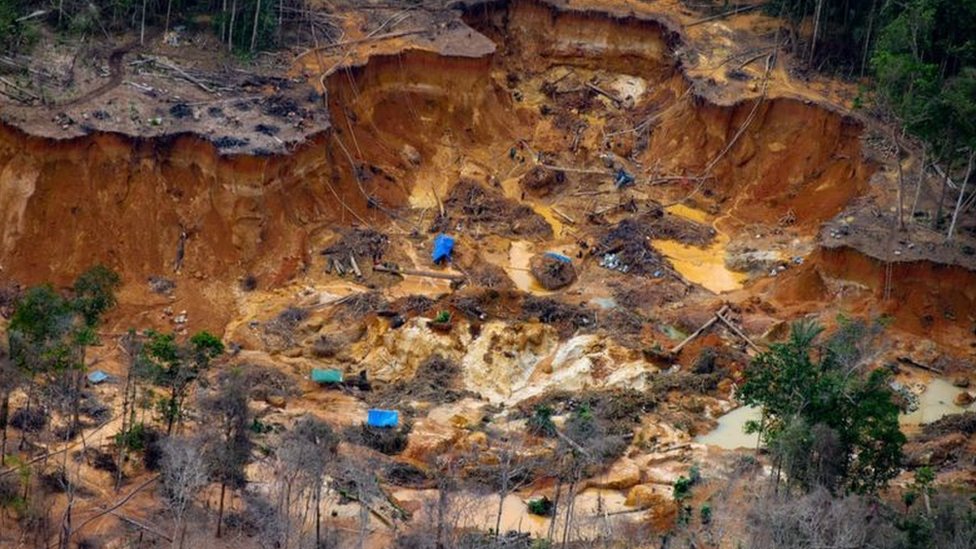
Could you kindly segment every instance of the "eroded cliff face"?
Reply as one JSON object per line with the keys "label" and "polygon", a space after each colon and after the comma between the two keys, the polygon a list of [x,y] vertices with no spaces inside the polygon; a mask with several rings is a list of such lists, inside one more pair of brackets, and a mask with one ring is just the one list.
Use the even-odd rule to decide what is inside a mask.
{"label": "eroded cliff face", "polygon": [[967,354],[971,352],[976,330],[976,273],[956,265],[943,265],[928,261],[885,262],[868,256],[850,247],[821,249],[815,262],[826,276],[863,285],[867,292],[862,307],[878,314],[891,314],[895,328],[927,338],[956,353]]}
{"label": "eroded cliff face", "polygon": [[[621,490],[642,487],[652,513],[674,513],[668,486],[693,463],[724,463],[695,438],[735,404],[732,395],[751,356],[743,337],[717,324],[674,354],[668,351],[724,309],[751,339],[786,334],[790,320],[815,313],[829,325],[838,313],[869,317],[893,314],[892,346],[904,350],[925,337],[928,349],[961,355],[971,352],[976,293],[974,271],[922,261],[884,263],[846,245],[822,246],[821,226],[875,186],[867,183],[877,168],[864,157],[861,125],[828,105],[806,100],[751,75],[751,94],[731,95],[703,69],[686,65],[694,56],[668,19],[561,7],[542,0],[472,3],[450,18],[442,38],[417,45],[398,37],[321,60],[304,53],[294,65],[321,78],[330,120],[316,119],[325,129],[286,155],[228,156],[206,138],[188,134],[142,139],[104,132],[62,140],[35,137],[0,125],[0,283],[66,285],[95,262],[119,270],[125,284],[102,337],[107,341],[129,327],[218,332],[234,351],[225,366],[265,367],[288,391],[254,398],[264,423],[287,425],[307,413],[357,431],[369,407],[394,405],[415,424],[405,451],[393,460],[427,469],[433,457],[474,450],[490,461],[499,449],[485,431],[524,432],[526,414],[549,395],[660,390],[648,406],[624,403],[634,436],[615,465],[592,482],[617,500],[622,520],[643,520]],[[555,292],[542,288],[531,268],[547,251],[567,256],[574,269],[572,284]],[[376,392],[328,391],[308,381],[310,370],[324,367],[368,378]],[[93,348],[101,368],[122,380],[129,365],[119,346]],[[450,266],[430,262],[431,241],[442,230],[458,238]],[[527,493],[512,497],[511,527],[522,527]],[[457,369],[429,381],[432,356]],[[158,292],[146,283],[152,276],[173,279],[175,290]],[[333,524],[358,530],[358,510],[337,517]],[[620,168],[636,177],[633,186],[620,188],[613,182]],[[109,405],[121,408],[117,387],[100,386]],[[255,480],[273,474],[265,460],[250,472]],[[716,354],[709,373],[698,372],[700,356]],[[728,283],[717,290],[701,282],[714,274]],[[376,546],[389,546],[388,532],[378,530]],[[344,458],[367,450],[344,443]],[[113,532],[115,517],[92,523]],[[548,451],[541,437],[527,451]],[[413,271],[405,277],[385,272],[399,267]],[[648,264],[624,265],[627,256]],[[431,322],[448,311],[450,322]],[[675,517],[658,520],[665,530]]]}
{"label": "eroded cliff face", "polygon": [[[336,163],[322,137],[287,157],[227,157],[218,155],[210,143],[190,136],[161,140],[137,141],[104,133],[63,142],[29,137],[7,127],[0,131],[0,211],[4,221],[0,229],[0,261],[6,278],[27,284],[49,281],[63,285],[94,262],[102,262],[120,271],[127,283],[142,284],[152,275],[172,277],[177,270],[187,279],[231,284],[245,273],[253,273],[273,285],[289,280],[308,264],[308,239],[320,227],[349,224],[354,215],[364,219],[375,218],[358,187],[350,184],[350,168]],[[397,193],[379,187],[369,192],[396,204]],[[219,299],[211,305],[226,309]]]}
{"label": "eroded cliff face", "polygon": [[[537,1],[474,7],[463,15],[473,33],[482,33],[496,43],[497,51],[480,56],[450,56],[418,50],[371,56],[366,63],[336,70],[325,79],[333,127],[287,156],[221,156],[209,142],[188,135],[139,141],[108,133],[61,141],[29,137],[9,127],[0,130],[0,260],[6,278],[28,284],[51,280],[62,285],[93,262],[103,262],[120,271],[127,283],[143,286],[148,276],[171,276],[179,265],[188,289],[216,311],[207,327],[218,330],[228,317],[235,280],[254,273],[266,287],[277,287],[312,268],[317,247],[335,227],[374,225],[424,232],[426,226],[396,218],[398,208],[435,208],[461,178],[495,186],[520,170],[501,166],[518,148],[523,164],[528,156],[567,167],[577,192],[596,189],[606,177],[572,173],[572,166],[600,166],[609,153],[634,165],[640,190],[660,199],[700,198],[734,232],[751,223],[772,223],[789,215],[802,233],[811,235],[820,222],[833,216],[863,190],[872,168],[861,159],[858,124],[830,109],[789,98],[770,97],[725,105],[712,104],[684,74],[673,53],[679,37],[659,22],[590,12],[562,11]],[[653,188],[668,180],[666,189],[654,196]],[[613,101],[591,91],[608,92]]]}

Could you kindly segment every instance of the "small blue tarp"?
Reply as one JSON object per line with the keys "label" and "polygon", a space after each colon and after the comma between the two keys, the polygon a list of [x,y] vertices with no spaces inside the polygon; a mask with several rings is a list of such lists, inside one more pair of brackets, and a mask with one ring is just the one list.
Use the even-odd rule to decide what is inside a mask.
{"label": "small blue tarp", "polygon": [[99,369],[88,374],[87,378],[90,383],[95,384],[99,384],[104,382],[109,379],[109,375]]}
{"label": "small blue tarp", "polygon": [[367,424],[372,427],[398,427],[398,411],[377,409],[368,409]]}
{"label": "small blue tarp", "polygon": [[444,234],[438,234],[434,242],[432,258],[435,263],[440,263],[445,260],[450,260],[455,242],[454,238]]}
{"label": "small blue tarp", "polygon": [[544,255],[549,258],[565,263],[571,263],[571,259],[567,256],[554,252],[546,252]]}
{"label": "small blue tarp", "polygon": [[635,177],[631,174],[622,168],[617,170],[615,177],[615,184],[618,189],[626,187],[635,183]]}

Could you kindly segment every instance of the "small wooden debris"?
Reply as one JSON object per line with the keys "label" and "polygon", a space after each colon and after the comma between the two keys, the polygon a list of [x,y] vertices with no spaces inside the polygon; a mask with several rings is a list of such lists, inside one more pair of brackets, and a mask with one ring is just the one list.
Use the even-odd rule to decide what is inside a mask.
{"label": "small wooden debris", "polygon": [[363,277],[362,272],[359,267],[355,259],[354,255],[350,253],[349,257],[352,269],[355,273],[358,279]]}
{"label": "small wooden debris", "polygon": [[712,326],[716,322],[720,320],[720,316],[724,314],[729,308],[726,304],[714,315],[710,319],[671,350],[671,354],[676,354],[680,352],[682,348],[695,339]]}
{"label": "small wooden debris", "polygon": [[554,206],[550,208],[556,215],[568,223],[576,225],[576,223],[574,219],[558,209]]}
{"label": "small wooden debris", "polygon": [[375,271],[403,275],[408,275],[450,280],[462,280],[466,277],[460,275],[430,271],[426,271],[410,269],[402,269],[381,265],[377,265],[373,267]]}
{"label": "small wooden debris", "polygon": [[177,66],[159,58],[152,58],[153,62],[158,65],[176,72],[179,76],[201,88],[203,90],[209,93],[215,93],[215,91],[203,82],[187,73],[185,70]]}
{"label": "small wooden debris", "polygon": [[911,358],[907,356],[900,356],[896,358],[900,363],[935,373],[940,374],[940,375],[944,373],[941,369],[928,365],[920,363]]}
{"label": "small wooden debris", "polygon": [[762,350],[757,345],[736,326],[720,312],[715,315],[735,334],[742,339],[755,351],[759,352]]}
{"label": "small wooden debris", "polygon": [[615,106],[619,108],[622,104],[622,100],[621,100],[609,92],[606,91],[591,83],[586,83],[587,87],[597,93],[609,99],[613,102]]}

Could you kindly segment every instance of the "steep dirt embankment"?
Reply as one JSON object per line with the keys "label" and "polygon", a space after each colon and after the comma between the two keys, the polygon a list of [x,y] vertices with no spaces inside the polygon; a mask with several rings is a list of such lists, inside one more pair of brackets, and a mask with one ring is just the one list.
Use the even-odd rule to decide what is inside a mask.
{"label": "steep dirt embankment", "polygon": [[[30,284],[50,279],[61,285],[96,261],[117,268],[131,286],[123,301],[144,307],[157,301],[144,291],[147,276],[172,276],[182,234],[187,233],[179,286],[190,291],[175,308],[199,309],[211,329],[222,328],[236,278],[250,272],[266,287],[283,283],[306,267],[318,228],[384,220],[422,185],[445,195],[458,178],[474,171],[504,179],[501,162],[522,139],[538,150],[557,154],[559,163],[591,169],[602,164],[598,156],[610,149],[633,162],[641,183],[657,176],[693,176],[711,168],[701,188],[688,181],[667,186],[673,199],[698,190],[742,222],[775,221],[792,208],[799,224],[811,227],[834,214],[862,190],[869,170],[860,159],[857,127],[841,115],[812,104],[781,98],[719,107],[699,97],[674,60],[675,34],[657,22],[585,12],[564,12],[529,0],[473,10],[465,20],[494,41],[500,50],[485,57],[453,57],[415,50],[372,58],[363,66],[337,70],[326,79],[335,129],[286,157],[221,157],[208,142],[188,136],[136,141],[105,133],[61,142],[31,137],[0,127],[0,259],[4,278]],[[563,109],[566,116],[543,113],[546,96],[537,89],[552,68],[638,80],[631,107],[600,105],[598,110]],[[575,140],[580,146],[571,156],[568,151]],[[578,119],[586,123],[577,138]]]}
{"label": "steep dirt embankment", "polygon": [[[419,50],[407,50],[396,56],[374,56],[364,65],[338,71],[328,77],[329,103],[341,149],[348,150],[357,163],[366,159],[370,172],[408,190],[414,181],[449,178],[457,174],[464,155],[473,156],[476,161],[487,162],[492,156],[492,148],[503,147],[507,150],[513,129],[522,123],[512,109],[508,95],[492,83],[489,70],[489,58],[447,57]],[[342,162],[350,161],[343,155]]]}
{"label": "steep dirt embankment", "polygon": [[944,346],[970,353],[976,327],[976,272],[954,265],[942,265],[927,261],[891,262],[890,281],[890,299],[883,301],[886,276],[886,263],[867,256],[849,247],[821,248],[811,262],[826,276],[859,283],[870,289],[870,303],[881,303],[877,312],[893,315],[896,328],[931,339]]}
{"label": "steep dirt embankment", "polygon": [[[227,310],[219,305],[228,297],[230,283],[247,272],[256,274],[262,284],[277,284],[291,278],[307,263],[309,236],[320,226],[350,223],[353,214],[337,203],[337,195],[360,217],[371,218],[364,196],[351,181],[348,164],[336,162],[331,149],[313,141],[289,157],[221,157],[209,143],[190,137],[138,141],[104,133],[64,142],[30,137],[4,126],[0,131],[0,260],[4,278],[27,284],[49,281],[62,285],[95,262],[102,262],[120,271],[130,288],[144,288],[148,276],[159,275],[176,279],[178,287],[190,289],[184,308],[213,309],[218,315]],[[399,198],[396,192],[380,187],[368,191],[391,204]],[[174,274],[183,232],[186,236],[180,277]],[[205,328],[222,329],[223,319],[204,321]]]}
{"label": "steep dirt embankment", "polygon": [[[472,26],[493,39],[501,50],[495,55],[496,70],[511,74],[541,73],[555,66],[596,70],[636,76],[646,81],[647,93],[635,99],[634,117],[629,127],[608,127],[604,138],[594,140],[592,149],[577,156],[594,156],[608,149],[621,156],[632,158],[648,172],[666,176],[711,175],[700,190],[722,200],[735,197],[733,216],[744,222],[774,222],[792,210],[798,223],[810,231],[839,212],[850,199],[863,192],[872,170],[861,158],[860,126],[856,121],[821,105],[777,96],[775,90],[757,106],[754,100],[719,106],[704,98],[708,82],[689,82],[674,52],[681,40],[667,21],[613,16],[608,14],[557,8],[534,0],[525,0],[472,9],[465,18]],[[569,133],[551,150],[568,149],[574,137]],[[682,196],[693,189],[688,182],[678,188]]]}
{"label": "steep dirt embankment", "polygon": [[663,135],[659,141],[662,159],[671,157],[684,158],[688,165],[705,167],[725,146],[755,109],[754,120],[713,169],[715,186],[706,185],[705,190],[731,199],[731,207],[721,206],[741,223],[775,223],[792,212],[796,224],[806,231],[815,231],[821,223],[835,216],[854,198],[863,192],[872,169],[860,157],[860,127],[852,121],[827,110],[790,99],[772,99],[756,107],[751,102],[730,108],[703,106],[687,118],[670,121],[664,133],[681,136],[678,145]]}

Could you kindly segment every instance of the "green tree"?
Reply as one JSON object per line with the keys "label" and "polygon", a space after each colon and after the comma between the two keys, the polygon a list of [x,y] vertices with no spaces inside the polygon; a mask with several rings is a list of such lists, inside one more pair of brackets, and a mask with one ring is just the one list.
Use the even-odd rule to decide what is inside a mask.
{"label": "green tree", "polygon": [[871,61],[877,77],[876,90],[880,105],[898,116],[907,130],[923,140],[935,154],[937,162],[944,165],[943,183],[932,222],[934,229],[944,223],[944,206],[953,172],[966,168],[951,224],[946,236],[950,240],[964,202],[967,179],[972,171],[972,163],[968,162],[976,150],[976,125],[974,121],[976,92],[976,0],[910,0],[905,2],[887,3],[888,21],[881,32]]}
{"label": "green tree", "polygon": [[78,425],[82,386],[86,364],[86,348],[98,342],[96,328],[103,314],[116,303],[115,292],[120,282],[117,274],[99,265],[82,274],[76,281],[72,298],[66,298],[47,285],[30,288],[17,302],[8,331],[8,345],[11,361],[28,381],[28,410],[32,403],[38,381],[48,382],[49,394],[56,404],[71,412],[71,421],[66,432],[69,436]]}
{"label": "green tree", "polygon": [[95,326],[100,322],[104,313],[116,305],[117,301],[115,293],[121,284],[120,275],[103,265],[96,265],[79,276],[74,283],[74,299],[73,308],[81,314],[87,326]]}
{"label": "green tree", "polygon": [[205,331],[194,334],[187,343],[181,345],[176,340],[175,334],[158,332],[150,330],[145,333],[146,340],[141,348],[140,359],[147,373],[154,383],[168,389],[169,394],[160,401],[159,407],[167,426],[167,435],[172,434],[174,425],[182,417],[185,400],[193,383],[209,366],[213,360],[224,352],[224,346],[219,339]]}
{"label": "green tree", "polygon": [[787,29],[794,54],[811,66],[824,67],[849,74],[863,74],[871,47],[874,43],[879,25],[886,15],[883,9],[889,2],[874,0],[855,2],[847,0],[771,0],[765,3],[764,11],[769,14],[784,18],[788,24]]}
{"label": "green tree", "polygon": [[846,321],[825,345],[816,348],[815,342],[823,331],[819,325],[809,322],[796,322],[787,342],[774,345],[754,359],[746,373],[746,380],[739,394],[744,403],[761,407],[764,421],[752,430],[761,429],[762,440],[774,456],[777,473],[785,473],[788,485],[808,490],[818,485],[862,493],[871,492],[883,486],[898,473],[905,439],[898,426],[899,409],[892,400],[888,374],[882,370],[867,371],[864,342],[874,327],[855,321]]}
{"label": "green tree", "polygon": [[[61,376],[66,372],[79,368],[71,334],[76,325],[76,316],[68,301],[59,295],[49,284],[28,289],[18,301],[10,321],[7,334],[11,362],[28,381],[26,409],[29,414],[35,398],[38,382]],[[20,448],[26,443],[26,432],[22,431]]]}

